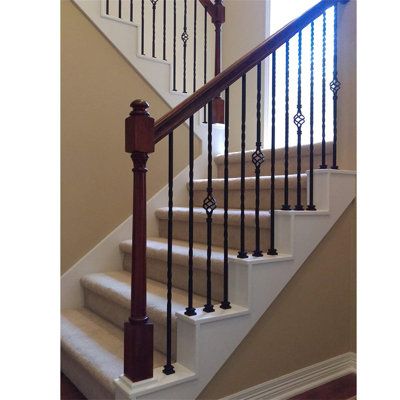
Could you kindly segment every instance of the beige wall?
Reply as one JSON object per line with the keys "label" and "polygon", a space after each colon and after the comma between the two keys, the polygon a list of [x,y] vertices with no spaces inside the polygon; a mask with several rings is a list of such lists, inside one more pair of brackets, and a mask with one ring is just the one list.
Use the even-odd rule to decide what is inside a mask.
{"label": "beige wall", "polygon": [[[131,172],[131,161],[129,155],[124,152],[124,120],[130,111],[129,104],[133,99],[142,98],[149,102],[151,115],[158,118],[168,111],[169,107],[78,9],[70,0],[62,0],[61,5],[61,139],[61,160],[62,164],[61,181],[61,273],[70,267],[131,214],[132,189]],[[167,183],[167,150],[166,141],[157,144],[156,152],[150,158],[148,165],[148,196],[152,196]],[[187,133],[185,129],[181,129],[176,132],[175,171],[177,172],[187,165]],[[200,148],[197,140],[197,155]]]}
{"label": "beige wall", "polygon": [[[224,69],[232,64],[263,41],[268,35],[269,24],[267,20],[267,10],[269,10],[269,3],[265,0],[228,0],[224,2],[226,9],[226,22],[223,27],[223,35],[222,64]],[[256,70],[254,67],[247,75],[246,81],[247,91],[246,108],[247,112],[246,131],[246,137],[247,149],[253,148],[256,140]],[[232,85],[230,91],[230,127],[231,131],[230,140],[230,150],[235,151],[240,150],[241,116],[241,80]]]}
{"label": "beige wall", "polygon": [[356,305],[355,286],[355,264],[356,208],[353,202],[270,307],[200,395],[198,399],[217,399],[310,365],[349,351],[355,351],[355,309]]}

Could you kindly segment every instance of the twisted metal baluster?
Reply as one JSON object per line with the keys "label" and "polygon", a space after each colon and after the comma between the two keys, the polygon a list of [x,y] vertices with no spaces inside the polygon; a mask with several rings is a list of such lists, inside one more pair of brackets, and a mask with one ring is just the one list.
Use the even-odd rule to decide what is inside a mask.
{"label": "twisted metal baluster", "polygon": [[109,15],[109,0],[106,0],[106,15]]}
{"label": "twisted metal baluster", "polygon": [[207,302],[204,306],[203,311],[208,312],[215,312],[212,302],[211,297],[211,258],[212,250],[211,252],[212,236],[212,214],[216,207],[216,202],[213,196],[212,181],[212,120],[211,116],[212,108],[211,102],[209,102],[208,107],[208,173],[207,196],[204,200],[203,204],[203,208],[205,209],[207,217],[206,221],[207,223],[207,261],[206,265],[207,271]]}
{"label": "twisted metal baluster", "polygon": [[173,144],[174,146],[173,137],[173,131],[168,136],[168,150],[169,154],[168,163],[168,229],[167,277],[167,324],[166,357],[166,363],[163,369],[163,373],[167,375],[173,374],[175,372],[174,367],[172,364],[172,247],[173,225]]}
{"label": "twisted metal baluster", "polygon": [[241,173],[240,196],[241,211],[240,218],[240,249],[237,256],[239,258],[249,258],[245,249],[245,152],[246,130],[246,73],[242,77],[242,104],[241,127]]}
{"label": "twisted metal baluster", "polygon": [[197,47],[197,0],[194,0],[194,31],[193,50],[193,92],[197,91],[196,90],[196,72],[197,64],[196,66],[197,60],[197,53],[196,55]]}
{"label": "twisted metal baluster", "polygon": [[130,0],[130,22],[133,22],[133,0]]}
{"label": "twisted metal baluster", "polygon": [[[204,86],[206,84],[207,76],[207,10],[205,7],[204,12],[204,51],[203,49],[204,55],[204,75],[203,82]],[[203,123],[204,123],[208,122],[207,121],[206,115],[207,117],[206,105],[204,108],[204,114]]]}
{"label": "twisted metal baluster", "polygon": [[141,3],[141,54],[144,55],[145,55],[144,44],[144,27],[145,15],[144,4],[144,0],[142,0]]}
{"label": "twisted metal baluster", "polygon": [[176,86],[176,40],[177,28],[176,23],[177,25],[176,16],[176,0],[174,0],[173,5],[173,91],[177,91]]}
{"label": "twisted metal baluster", "polygon": [[187,51],[187,42],[189,38],[187,31],[187,0],[184,0],[184,23],[183,32],[181,36],[181,37],[183,44],[183,93],[187,93],[186,86],[186,71]]}
{"label": "twisted metal baluster", "polygon": [[122,16],[122,0],[118,0],[118,18],[120,18],[121,20]]}
{"label": "twisted metal baluster", "polygon": [[156,8],[158,0],[150,0],[150,1],[152,4],[152,57],[154,58],[156,57],[155,52],[155,44],[156,26]]}
{"label": "twisted metal baluster", "polygon": [[228,299],[228,286],[229,282],[228,275],[228,206],[229,176],[229,172],[228,168],[229,164],[229,86],[225,91],[225,132],[224,155],[224,278],[224,285],[223,300],[219,308],[226,309],[232,308]]}
{"label": "twisted metal baluster", "polygon": [[194,204],[193,195],[193,180],[194,158],[194,118],[192,115],[189,120],[189,247],[188,278],[188,306],[185,312],[186,315],[191,316],[196,315],[196,311],[193,305],[193,238],[193,202]]}
{"label": "twisted metal baluster", "polygon": [[166,9],[167,5],[166,4],[166,0],[164,0],[163,5],[163,60],[167,61],[166,54],[166,18],[167,20],[166,13]]}
{"label": "twisted metal baluster", "polygon": [[314,190],[314,179],[313,181],[314,173],[314,111],[314,20],[311,24],[311,32],[310,55],[310,150],[310,154],[309,159],[310,163],[309,184],[309,202],[307,206],[307,210],[312,211],[316,210],[314,203],[313,188]]}
{"label": "twisted metal baluster", "polygon": [[337,4],[335,4],[334,9],[334,38],[333,69],[333,79],[330,84],[330,88],[333,94],[333,145],[332,154],[333,160],[331,168],[334,169],[338,169],[337,160],[337,111],[338,93],[341,85],[338,79],[337,51]]}
{"label": "twisted metal baluster", "polygon": [[305,122],[305,118],[301,111],[302,107],[301,100],[301,88],[302,80],[301,82],[302,68],[302,31],[300,31],[298,35],[298,89],[297,108],[297,112],[293,119],[294,123],[297,127],[297,202],[295,206],[295,210],[305,210],[301,202],[301,144],[302,126]]}
{"label": "twisted metal baluster", "polygon": [[326,12],[324,12],[323,15],[322,41],[322,147],[321,151],[322,151],[321,157],[322,157],[320,169],[327,169],[326,158]]}
{"label": "twisted metal baluster", "polygon": [[264,155],[261,150],[261,82],[261,62],[257,66],[257,91],[256,114],[256,149],[252,156],[252,161],[255,167],[255,226],[255,249],[252,254],[255,257],[259,257],[264,256],[260,248],[260,225],[259,220],[260,198],[260,172],[261,164],[265,161]]}
{"label": "twisted metal baluster", "polygon": [[281,208],[283,210],[289,210],[292,208],[289,204],[289,149],[289,74],[290,52],[289,40],[286,44],[285,55],[286,59],[285,78],[285,140],[284,163],[284,203]]}
{"label": "twisted metal baluster", "polygon": [[272,55],[272,85],[271,122],[271,178],[270,201],[270,246],[267,252],[268,255],[277,255],[278,253],[275,247],[275,125],[276,103],[276,51]]}

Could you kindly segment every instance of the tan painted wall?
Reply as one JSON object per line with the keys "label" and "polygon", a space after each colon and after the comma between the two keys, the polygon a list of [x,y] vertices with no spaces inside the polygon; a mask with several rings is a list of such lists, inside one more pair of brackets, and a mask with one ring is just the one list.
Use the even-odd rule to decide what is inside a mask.
{"label": "tan painted wall", "polygon": [[[223,69],[229,66],[264,40],[268,35],[267,10],[270,4],[265,0],[228,0],[224,2],[226,9],[226,22],[223,27],[223,42],[222,61]],[[247,74],[246,82],[247,90],[246,108],[247,112],[246,131],[246,142],[249,149],[253,148],[256,140],[256,69],[254,69]],[[230,91],[230,127],[231,131],[230,140],[230,150],[235,151],[240,150],[241,116],[241,80],[232,85]]]}
{"label": "tan painted wall", "polygon": [[[131,214],[132,185],[131,176],[131,161],[129,155],[124,152],[124,120],[130,111],[129,103],[136,98],[143,98],[150,103],[150,112],[156,119],[171,109],[138,74],[70,0],[61,0],[61,7],[61,161],[62,165],[61,178],[61,273],[70,267]],[[148,165],[148,196],[152,196],[167,183],[167,149],[166,142],[162,141],[157,147],[157,152],[151,156]],[[181,171],[187,164],[187,131],[183,128],[176,132],[175,172]],[[196,154],[199,154],[200,147],[197,139],[196,144]]]}
{"label": "tan painted wall", "polygon": [[353,202],[270,307],[200,395],[198,399],[217,399],[310,365],[349,351],[355,351],[355,262],[356,208]]}

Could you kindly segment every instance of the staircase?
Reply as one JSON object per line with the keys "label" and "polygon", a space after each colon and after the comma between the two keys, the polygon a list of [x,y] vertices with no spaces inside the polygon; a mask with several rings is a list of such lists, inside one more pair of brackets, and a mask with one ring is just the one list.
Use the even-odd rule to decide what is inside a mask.
{"label": "staircase", "polygon": [[[130,279],[132,242],[128,239],[121,242],[119,247],[124,257],[120,270],[89,274],[81,278],[81,286],[84,293],[84,307],[75,309],[63,309],[62,314],[62,370],[88,398],[100,399],[113,398],[115,393],[114,380],[123,374],[123,325],[130,313]],[[167,230],[166,226],[167,210],[162,207],[155,212],[159,223],[159,236],[147,240],[147,300],[148,314],[154,325],[154,367],[160,369],[165,362],[166,306]],[[177,333],[178,318],[185,318],[183,312],[187,306],[188,224],[188,208],[181,207],[174,209],[173,277],[172,328],[172,347],[173,361],[177,359],[177,334],[185,335],[185,331]],[[354,197],[354,174],[344,171],[322,170],[321,178],[337,179],[337,184],[346,196],[338,212],[327,208],[322,211],[310,212],[305,215],[292,211],[280,213],[288,218],[293,215],[305,222],[313,231],[323,229],[323,234],[318,236],[317,242],[322,239],[332,223],[344,210]],[[206,302],[206,234],[205,213],[200,201],[195,201],[197,207],[194,211],[195,228],[194,263],[194,305],[199,311],[198,319],[209,317],[201,313],[201,309]],[[223,297],[223,225],[222,220],[223,210],[216,209],[214,214],[213,247],[212,252],[213,289],[212,296],[214,305]],[[264,282],[257,280],[266,290],[271,284],[271,275],[276,274],[279,267],[288,269],[281,272],[290,276],[298,264],[309,255],[295,255],[292,248],[289,253],[279,255],[277,260],[271,256],[269,260],[253,258],[241,261],[241,268],[250,269],[256,265],[272,269]],[[240,211],[234,207],[229,209],[229,234],[231,238],[230,259],[235,261],[239,245]],[[238,298],[238,306],[229,311],[230,316],[248,315],[253,312],[246,299],[239,300],[246,293],[242,292],[244,282],[237,282],[232,285],[238,292],[231,291],[233,298]],[[250,250],[254,240],[254,212],[249,201],[249,207],[246,211],[246,248]],[[269,228],[269,213],[266,206],[260,213],[261,241],[266,244]],[[235,183],[239,177],[230,176],[231,188],[229,198],[237,197]],[[232,171],[239,162],[236,153],[229,154]],[[194,180],[196,191],[204,191],[204,180]],[[328,187],[329,193],[321,193],[321,203],[325,194],[331,199],[335,197],[334,188]],[[269,190],[266,184],[261,197],[269,198]],[[225,320],[222,312],[215,318],[223,325]],[[290,202],[295,203],[294,184],[291,191]],[[307,171],[303,169],[303,180],[307,181]],[[295,157],[291,156],[289,164],[295,164]],[[268,181],[270,176],[262,176],[261,181]],[[263,313],[256,313],[253,319],[257,319]],[[215,159],[217,164],[222,159],[218,155]],[[285,240],[288,251],[290,240]],[[214,180],[217,188],[219,179]],[[278,183],[282,177],[276,176]],[[292,266],[285,266],[288,261]],[[236,272],[244,274],[245,270]]]}
{"label": "staircase", "polygon": [[[87,268],[80,267],[67,273],[63,285],[64,306],[62,311],[61,350],[62,370],[88,399],[193,399],[199,394],[267,309],[355,197],[355,172],[336,169],[336,133],[333,141],[301,146],[301,138],[296,146],[276,149],[273,140],[271,149],[261,149],[260,131],[255,149],[246,151],[243,139],[241,152],[228,152],[225,141],[225,154],[212,155],[212,135],[217,128],[211,125],[217,115],[221,116],[221,98],[213,104],[214,99],[241,75],[244,87],[243,75],[270,54],[290,37],[323,13],[331,5],[337,6],[337,1],[331,0],[319,3],[293,23],[255,49],[251,55],[221,73],[156,123],[147,115],[145,102],[132,102],[133,111],[127,119],[127,152],[137,155],[135,161],[134,222],[134,250],[129,232],[133,221],[127,221],[94,249],[85,261]],[[173,130],[188,119],[191,139],[194,133],[193,115],[208,104],[207,132],[203,132],[203,156],[196,164],[191,154],[187,186],[182,185],[182,173],[173,180]],[[147,154],[154,151],[154,144],[165,137],[169,139],[169,182],[162,195],[147,208],[151,236],[146,237],[146,192],[139,189],[145,185],[144,170]],[[139,320],[131,319],[144,302],[145,318],[139,321],[143,329],[154,326],[154,333],[129,333]],[[173,187],[188,192],[182,198],[189,198],[189,206],[173,206]],[[315,211],[284,209],[299,202],[315,206]],[[225,135],[229,128],[229,90],[225,95]],[[140,371],[142,367],[153,372],[145,378],[133,378],[130,371]],[[109,269],[104,254],[104,248],[112,249]],[[263,154],[263,163],[257,164],[254,160],[254,153]],[[210,196],[217,206],[207,208],[204,201]],[[334,168],[320,168],[321,160],[331,162]],[[207,179],[193,178],[193,167],[202,170],[198,175]],[[154,125],[154,142],[144,138],[152,129]],[[153,205],[161,203],[160,199],[169,200],[161,208]],[[132,336],[138,340],[137,348],[132,348]],[[301,124],[297,124],[297,136],[301,137]],[[243,135],[243,122],[242,133],[230,131],[229,135]],[[153,359],[144,353],[150,347]],[[93,6],[77,1],[88,9]]]}

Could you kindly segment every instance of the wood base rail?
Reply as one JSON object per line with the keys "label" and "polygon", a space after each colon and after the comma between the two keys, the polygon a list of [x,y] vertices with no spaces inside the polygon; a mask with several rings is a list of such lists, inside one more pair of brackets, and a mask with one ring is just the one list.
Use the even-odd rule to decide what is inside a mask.
{"label": "wood base rail", "polygon": [[134,166],[133,171],[134,176],[133,195],[133,218],[132,241],[132,267],[131,290],[131,314],[128,321],[124,325],[124,374],[133,382],[151,378],[153,374],[153,324],[149,322],[146,310],[146,239],[146,165],[148,158],[148,154],[154,152],[154,119],[150,117],[147,111],[149,104],[142,100],[136,100],[130,104],[133,110],[125,121],[125,151],[131,154]]}

